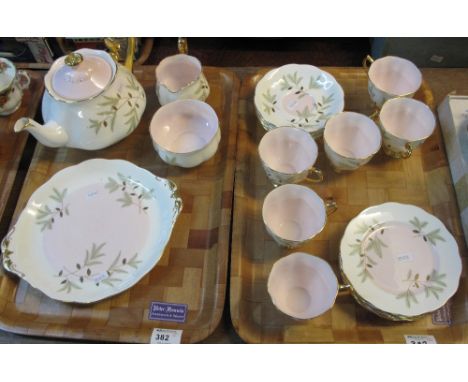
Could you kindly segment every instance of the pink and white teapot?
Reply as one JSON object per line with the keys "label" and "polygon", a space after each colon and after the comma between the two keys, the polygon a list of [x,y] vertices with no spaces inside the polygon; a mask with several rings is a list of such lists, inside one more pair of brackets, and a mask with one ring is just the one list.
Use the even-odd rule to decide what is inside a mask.
{"label": "pink and white teapot", "polygon": [[56,60],[45,77],[45,90],[42,103],[43,126],[30,118],[22,118],[17,121],[14,127],[15,132],[26,130],[35,136],[39,142],[50,147],[69,147],[90,150],[95,150],[107,147],[119,141],[129,135],[137,126],[146,107],[146,96],[143,88],[128,68],[114,61],[111,55],[104,51],[88,49],[80,49]]}

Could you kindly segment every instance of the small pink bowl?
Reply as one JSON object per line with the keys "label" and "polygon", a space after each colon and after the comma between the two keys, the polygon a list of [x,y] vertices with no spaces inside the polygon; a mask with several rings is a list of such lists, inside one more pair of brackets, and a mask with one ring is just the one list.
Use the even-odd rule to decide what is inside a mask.
{"label": "small pink bowl", "polygon": [[295,252],[275,262],[269,275],[267,286],[269,295],[277,309],[291,317],[298,319],[310,319],[318,316],[324,313],[333,307],[339,290],[339,285],[336,276],[328,263],[321,258],[302,252]]}
{"label": "small pink bowl", "polygon": [[193,167],[212,157],[216,153],[221,136],[217,115],[211,106],[204,102],[190,99],[191,100],[178,100],[165,105],[159,108],[152,118],[150,126],[150,133],[156,150],[162,159],[169,164],[184,167]]}

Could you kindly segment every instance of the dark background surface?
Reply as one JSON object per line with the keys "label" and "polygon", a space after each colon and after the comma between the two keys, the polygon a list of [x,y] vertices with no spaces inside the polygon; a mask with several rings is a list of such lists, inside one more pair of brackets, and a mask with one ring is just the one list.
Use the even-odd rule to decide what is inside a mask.
{"label": "dark background surface", "polygon": [[[383,38],[349,37],[332,38],[316,37],[283,38],[208,38],[188,37],[189,53],[199,58],[203,65],[225,67],[278,66],[290,63],[306,63],[318,66],[360,66],[363,58],[370,53],[376,58],[387,55],[395,55],[409,59],[420,67],[468,67],[468,38],[397,38],[387,37]],[[167,56],[177,53],[177,37],[149,37],[140,39],[140,50],[136,58],[143,54],[144,58],[141,63],[154,65]],[[68,52],[84,47],[103,49],[102,38],[45,38],[53,60]],[[14,38],[0,38],[0,55],[16,62],[32,62],[36,61],[28,45],[35,43],[23,38],[21,42]]]}

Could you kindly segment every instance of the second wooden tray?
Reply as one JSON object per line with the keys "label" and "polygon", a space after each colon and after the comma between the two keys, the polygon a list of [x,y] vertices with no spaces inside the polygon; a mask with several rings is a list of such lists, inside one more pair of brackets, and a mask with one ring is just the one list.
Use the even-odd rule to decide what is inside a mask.
{"label": "second wooden tray", "polygon": [[[31,335],[118,342],[149,342],[153,328],[183,329],[182,342],[198,342],[207,337],[218,325],[224,308],[231,222],[234,163],[237,129],[236,116],[239,83],[232,71],[222,69],[203,68],[211,87],[211,93],[207,101],[215,110],[220,120],[222,137],[216,156],[192,170],[169,166],[160,160],[152,145],[148,129],[151,118],[158,106],[155,93],[155,67],[135,68],[135,74],[145,89],[147,96],[147,107],[139,126],[130,136],[113,146],[103,150],[91,152],[71,149],[50,149],[38,144],[16,209],[14,222],[34,190],[61,169],[91,158],[125,159],[158,175],[175,181],[178,186],[184,205],[163,256],[155,268],[134,286],[125,292],[96,304],[86,305],[75,305],[62,303],[52,300],[25,282],[0,271],[0,328],[12,332]],[[184,324],[150,319],[150,309],[152,302],[186,304],[188,312]]]}
{"label": "second wooden tray", "polygon": [[[467,281],[463,273],[459,289],[448,305],[433,314],[411,323],[397,323],[385,320],[367,311],[355,302],[351,295],[339,296],[334,307],[324,314],[312,320],[300,321],[292,319],[277,310],[271,301],[267,291],[267,278],[274,262],[289,253],[296,251],[304,251],[321,257],[331,263],[335,273],[339,276],[338,257],[340,240],[349,221],[369,206],[391,201],[416,205],[439,217],[456,238],[465,270],[467,262],[467,253],[463,238],[439,127],[430,139],[407,160],[393,160],[380,151],[368,164],[353,172],[337,174],[332,170],[323,152],[323,139],[317,139],[320,152],[316,166],[324,171],[325,178],[324,182],[310,186],[324,199],[332,197],[338,202],[338,210],[329,216],[325,229],[310,242],[294,250],[281,249],[266,232],[262,219],[261,211],[264,198],[273,187],[266,177],[258,156],[258,143],[265,132],[257,122],[253,100],[256,83],[268,70],[262,71],[243,80],[239,104],[239,130],[234,201],[234,213],[231,261],[231,278],[230,305],[232,321],[237,332],[245,341],[253,343],[405,343],[404,335],[423,334],[433,334],[438,342],[468,342]],[[367,75],[362,68],[323,68],[336,78],[345,91],[345,109],[370,115],[373,111],[367,88]],[[432,93],[425,83],[416,97],[434,107]]]}

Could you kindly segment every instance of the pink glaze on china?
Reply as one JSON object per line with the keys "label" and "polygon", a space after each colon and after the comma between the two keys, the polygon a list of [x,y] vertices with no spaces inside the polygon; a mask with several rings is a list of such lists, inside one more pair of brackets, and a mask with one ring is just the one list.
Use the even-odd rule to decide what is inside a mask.
{"label": "pink glaze on china", "polygon": [[326,124],[324,134],[324,139],[332,150],[341,155],[348,158],[353,158],[364,159],[377,152],[381,144],[381,134],[379,128],[371,119],[364,115],[353,112],[343,112],[331,118]]}
{"label": "pink glaze on china", "polygon": [[301,113],[307,108],[308,112],[313,112],[316,108],[316,104],[314,98],[309,94],[302,92],[295,91],[283,96],[282,101],[283,109],[288,113],[294,117],[298,117],[298,112]]}
{"label": "pink glaze on china", "polygon": [[[434,247],[427,240],[424,240],[423,234],[415,232],[415,228],[409,224],[400,222],[387,222],[373,229],[368,231],[362,241],[362,245],[365,262],[369,256],[375,263],[372,263],[372,267],[368,269],[374,282],[381,288],[393,294],[398,295],[403,292],[407,291],[411,285],[413,294],[424,293],[424,285],[428,276],[439,269],[439,265],[438,258],[434,251]],[[381,255],[380,257],[373,248],[372,241],[380,241]],[[415,281],[419,287],[414,288]]]}
{"label": "pink glaze on china", "polygon": [[190,153],[201,149],[208,145],[215,135],[218,128],[218,119],[216,113],[207,103],[196,100],[177,100],[159,108],[153,117],[150,126],[150,131],[153,141],[166,150],[175,153]]}
{"label": "pink glaze on china", "polygon": [[405,139],[409,141],[415,141],[426,138],[431,135],[434,130],[436,122],[434,115],[429,107],[425,104],[419,101],[409,98],[396,98],[388,101],[384,104],[380,112],[379,118],[383,127],[386,131],[399,138]]}
{"label": "pink glaze on china", "polygon": [[115,64],[110,56],[104,52],[100,52],[96,54],[92,50],[86,49],[76,51],[83,56],[83,61],[75,66],[70,66],[66,65],[63,58],[58,59],[53,65],[47,76],[51,76],[51,82],[52,90],[59,96],[68,100],[81,100],[90,98],[99,94],[108,86],[115,74],[116,69]]}
{"label": "pink glaze on china", "polygon": [[278,187],[269,193],[265,198],[262,211],[263,219],[268,228],[275,234],[280,237],[287,240],[298,241],[309,239],[319,233],[325,225],[326,219],[326,212],[323,200],[312,190],[307,187],[293,184],[286,184]]}
{"label": "pink glaze on china", "polygon": [[195,57],[184,54],[179,54],[173,56],[167,57],[160,62],[156,69],[156,75],[157,81],[167,87],[172,92],[176,92],[193,82],[200,76],[202,69],[200,61]]}
{"label": "pink glaze on china", "polygon": [[129,259],[136,254],[141,254],[141,250],[153,239],[149,237],[150,220],[144,209],[136,204],[123,207],[117,199],[121,198],[121,193],[110,193],[105,187],[105,182],[89,185],[70,193],[64,200],[63,205],[56,204],[57,208],[67,209],[69,214],[62,213],[62,217],[56,216],[52,228],[43,230],[42,242],[45,255],[56,274],[61,271],[65,274],[77,271],[77,264],[83,264],[86,256],[95,244],[96,247],[104,244],[100,252],[106,255],[99,258],[99,262],[90,266],[94,278],[107,270],[120,253],[119,265],[123,259]]}
{"label": "pink glaze on china", "polygon": [[385,92],[394,95],[404,95],[416,92],[422,84],[422,75],[418,68],[410,61],[399,57],[391,56],[386,56],[375,61],[371,64],[368,74],[370,79],[375,86]]}
{"label": "pink glaze on china", "polygon": [[328,310],[333,306],[338,290],[338,283],[336,277],[328,263],[320,258],[301,252],[296,252],[285,257],[277,261],[273,266],[268,279],[268,291],[273,303],[279,310],[288,315],[300,319],[309,319],[320,315]]}
{"label": "pink glaze on china", "polygon": [[318,150],[317,145],[308,133],[301,129],[290,127],[281,127],[272,130],[266,133],[261,140],[259,146],[259,153],[262,160],[266,165],[276,171],[289,174],[299,173],[308,169],[314,165],[318,155]]}

